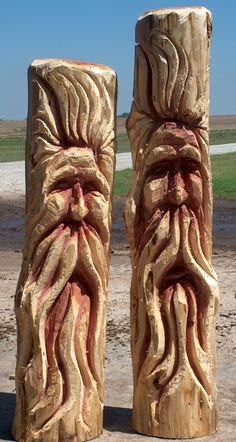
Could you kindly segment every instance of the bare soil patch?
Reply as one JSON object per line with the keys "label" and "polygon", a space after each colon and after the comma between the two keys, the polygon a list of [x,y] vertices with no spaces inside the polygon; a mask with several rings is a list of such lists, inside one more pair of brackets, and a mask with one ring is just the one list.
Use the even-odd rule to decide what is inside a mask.
{"label": "bare soil patch", "polygon": [[20,135],[24,136],[26,131],[26,120],[1,120],[0,123],[0,136],[9,136],[13,137],[16,136],[20,136]]}
{"label": "bare soil patch", "polygon": [[210,128],[211,129],[219,130],[224,129],[235,129],[236,127],[236,115],[220,115],[216,116],[210,116],[209,122]]}

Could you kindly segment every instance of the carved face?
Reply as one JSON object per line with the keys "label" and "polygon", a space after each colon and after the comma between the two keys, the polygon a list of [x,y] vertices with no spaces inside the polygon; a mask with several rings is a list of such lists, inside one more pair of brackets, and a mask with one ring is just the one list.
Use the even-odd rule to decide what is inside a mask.
{"label": "carved face", "polygon": [[157,208],[164,210],[173,206],[177,207],[184,204],[196,211],[202,206],[202,187],[201,164],[201,157],[194,134],[184,128],[171,127],[171,123],[167,123],[161,133],[161,143],[159,134],[155,132],[150,141],[146,158],[144,171],[145,175],[143,191],[143,205],[146,218],[150,218]]}
{"label": "carved face", "polygon": [[103,230],[105,236],[108,220],[108,213],[109,207],[108,202],[109,188],[106,179],[99,169],[94,158],[93,152],[89,149],[85,148],[77,148],[71,147],[62,154],[58,155],[54,160],[48,174],[48,203],[51,209],[50,223],[59,223],[64,222],[69,224],[74,223],[78,225],[84,221],[96,229],[103,238]]}
{"label": "carved face", "polygon": [[[190,378],[193,386],[196,379],[200,378],[204,391],[209,391],[207,376],[198,373],[200,355],[209,348],[211,332],[214,326],[214,310],[216,305],[212,300],[217,297],[217,285],[211,265],[207,258],[209,233],[207,224],[204,223],[204,205],[206,196],[203,191],[207,176],[202,163],[201,152],[194,131],[186,129],[182,124],[166,123],[153,132],[146,145],[140,153],[135,171],[137,182],[133,192],[133,205],[129,205],[131,216],[135,210],[134,229],[133,278],[131,294],[132,298],[132,314],[136,321],[133,330],[133,346],[136,359],[134,373],[138,387],[135,393],[143,400],[142,388],[145,382],[155,405],[169,397],[171,389],[177,391],[185,386]],[[181,351],[188,360],[188,367],[184,372]],[[211,368],[210,361],[207,368],[209,374]],[[159,410],[155,419],[159,420]]]}

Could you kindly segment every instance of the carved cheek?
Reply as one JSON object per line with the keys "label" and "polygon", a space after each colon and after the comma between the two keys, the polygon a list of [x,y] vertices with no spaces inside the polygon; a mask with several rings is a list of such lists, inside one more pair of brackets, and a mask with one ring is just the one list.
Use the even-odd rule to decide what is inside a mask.
{"label": "carved cheek", "polygon": [[[51,225],[57,222],[60,222],[66,215],[68,211],[71,198],[71,193],[72,195],[71,189],[67,189],[60,192],[55,192],[50,195],[47,199],[46,203],[47,211],[45,218],[44,216],[45,222],[45,226],[47,225]],[[43,225],[42,221],[41,224]]]}
{"label": "carved cheek", "polygon": [[93,192],[86,194],[85,198],[86,204],[88,208],[88,212],[87,219],[90,220],[90,219],[95,221],[99,224],[101,222],[106,221],[108,224],[108,214],[109,206],[103,195],[101,193],[93,191]]}
{"label": "carved cheek", "polygon": [[146,214],[152,214],[155,209],[156,209],[165,202],[167,193],[168,193],[168,180],[167,176],[164,176],[164,177],[152,180],[144,186],[144,193],[143,197],[144,210]]}
{"label": "carved cheek", "polygon": [[186,181],[186,185],[188,193],[189,199],[189,203],[193,205],[193,207],[198,209],[202,204],[203,195],[202,194],[202,178],[193,174],[189,174],[187,179]]}

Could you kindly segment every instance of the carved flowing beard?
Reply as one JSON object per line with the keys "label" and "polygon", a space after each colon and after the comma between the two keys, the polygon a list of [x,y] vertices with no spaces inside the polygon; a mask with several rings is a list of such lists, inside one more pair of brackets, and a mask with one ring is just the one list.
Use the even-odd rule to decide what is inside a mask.
{"label": "carved flowing beard", "polygon": [[[80,416],[80,422],[86,432],[91,424],[88,420],[87,407],[90,401],[97,404],[96,408],[102,407],[103,386],[103,376],[101,364],[97,357],[98,353],[103,346],[105,329],[96,327],[96,323],[104,324],[104,318],[106,311],[106,263],[100,238],[95,229],[82,221],[76,230],[72,225],[60,224],[54,231],[41,242],[34,257],[30,275],[26,284],[25,290],[31,303],[28,307],[31,311],[33,322],[35,341],[33,345],[41,349],[41,353],[36,352],[31,359],[31,355],[24,354],[25,359],[22,364],[27,370],[24,381],[31,389],[26,391],[26,401],[30,416],[35,415],[35,420],[38,424],[34,431],[42,430],[46,432],[53,424],[62,420],[64,426],[71,425],[73,418]],[[96,411],[89,415],[89,421],[95,419]]]}
{"label": "carved flowing beard", "polygon": [[[157,406],[152,412],[153,418],[158,420],[163,402],[168,399],[168,392],[172,393],[172,400],[185,383],[198,385],[205,400],[210,407],[211,395],[215,395],[215,389],[212,370],[212,361],[215,356],[212,352],[215,325],[214,320],[215,309],[217,305],[218,287],[214,272],[205,257],[202,245],[205,232],[200,233],[197,215],[189,208],[182,206],[165,212],[155,228],[155,220],[161,217],[160,213],[155,214],[145,231],[141,244],[146,242],[137,260],[137,273],[133,277],[133,292],[138,294],[136,300],[133,304],[132,319],[138,326],[133,330],[132,343],[133,360],[138,361],[139,365],[134,366],[134,374],[136,389],[134,396],[134,402],[142,397],[142,384],[148,385],[150,394]],[[137,281],[143,281],[138,286]],[[143,324],[140,330],[138,324]]]}

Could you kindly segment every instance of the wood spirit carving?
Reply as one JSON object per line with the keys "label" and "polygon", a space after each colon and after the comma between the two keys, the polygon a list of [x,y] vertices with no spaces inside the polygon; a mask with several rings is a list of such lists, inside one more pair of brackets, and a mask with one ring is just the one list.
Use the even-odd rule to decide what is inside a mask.
{"label": "wood spirit carving", "polygon": [[208,96],[209,74],[209,47],[211,32],[211,14],[204,8],[179,8],[174,10],[167,9],[148,12],[137,22],[134,92],[134,99],[127,127],[132,149],[134,170],[132,187],[126,205],[126,222],[132,254],[131,317],[133,370],[134,378],[133,417],[134,428],[141,433],[169,438],[192,438],[214,433],[216,429],[217,410],[215,376],[215,318],[218,302],[218,285],[211,261],[211,224],[212,210],[211,177],[208,144]]}
{"label": "wood spirit carving", "polygon": [[18,347],[16,377],[17,404],[13,432],[17,441],[84,441],[98,436],[102,431],[103,397],[103,371],[107,293],[109,235],[111,222],[111,201],[115,153],[115,121],[116,77],[114,71],[104,66],[58,60],[34,61],[29,70],[29,106],[26,167],[27,188],[26,209],[26,240],[24,249],[23,264],[16,295],[16,312],[18,331]]}

